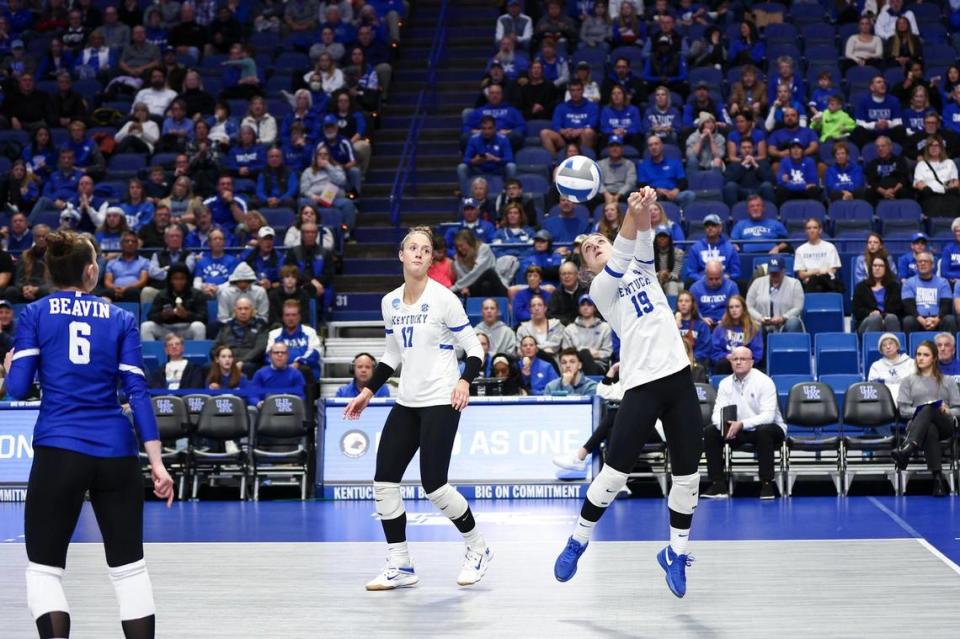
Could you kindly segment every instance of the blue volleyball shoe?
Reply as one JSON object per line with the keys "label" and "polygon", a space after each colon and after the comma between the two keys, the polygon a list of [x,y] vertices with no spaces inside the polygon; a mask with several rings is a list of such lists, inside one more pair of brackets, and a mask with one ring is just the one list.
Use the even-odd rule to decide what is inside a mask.
{"label": "blue volleyball shoe", "polygon": [[578,561],[581,556],[585,551],[589,543],[581,544],[570,536],[564,549],[558,557],[555,563],[554,570],[555,578],[561,582],[565,582],[569,580],[576,574]]}
{"label": "blue volleyball shoe", "polygon": [[686,590],[686,583],[685,568],[693,563],[693,557],[689,555],[677,555],[669,545],[658,553],[657,558],[659,564],[665,572],[665,579],[668,586],[671,591],[676,597],[680,598],[684,597]]}

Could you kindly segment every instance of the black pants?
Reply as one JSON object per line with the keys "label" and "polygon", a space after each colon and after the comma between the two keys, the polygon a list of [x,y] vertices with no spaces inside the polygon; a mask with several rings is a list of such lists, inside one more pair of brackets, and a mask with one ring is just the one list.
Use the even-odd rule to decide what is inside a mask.
{"label": "black pants", "polygon": [[375,481],[398,483],[402,480],[405,471],[416,452],[420,449],[420,467],[421,483],[426,493],[432,493],[447,483],[448,471],[454,442],[461,414],[449,405],[413,408],[395,404],[388,416],[382,432],[376,462]]}
{"label": "black pants", "polygon": [[619,472],[628,473],[632,470],[643,447],[650,439],[657,419],[662,420],[672,464],[672,474],[680,477],[696,473],[703,447],[702,424],[698,397],[689,367],[676,373],[627,390],[617,412],[609,439],[606,463]]}
{"label": "black pants", "polygon": [[582,364],[582,373],[585,375],[602,375],[606,373],[607,367],[597,362],[592,355],[589,349],[580,349],[579,354]]}
{"label": "black pants", "polygon": [[30,562],[64,569],[68,546],[78,520],[85,494],[89,490],[91,503],[103,538],[107,563],[112,568],[143,560],[143,482],[137,457],[99,458],[63,449],[35,446],[25,506],[25,533],[27,554]]}
{"label": "black pants", "polygon": [[[596,453],[602,442],[607,440],[614,424],[618,409],[614,408],[608,410],[607,414],[601,421],[583,446],[590,454]],[[659,435],[655,431],[652,437],[656,437],[656,441],[659,441]]]}
{"label": "black pants", "polygon": [[940,440],[950,437],[954,429],[954,418],[941,412],[939,408],[928,406],[921,410],[919,414],[909,423],[906,436],[907,440],[914,443],[923,450],[929,471],[937,473],[942,472],[942,452]]}
{"label": "black pants", "polygon": [[822,189],[818,186],[799,191],[788,189],[780,185],[776,185],[775,192],[776,202],[778,206],[790,200],[822,200],[823,194]]}
{"label": "black pants", "polygon": [[492,268],[485,271],[468,287],[470,292],[470,297],[507,297],[507,290],[495,269]]}
{"label": "black pants", "polygon": [[[774,453],[782,444],[785,438],[785,432],[776,424],[763,424],[752,430],[741,430],[730,443],[733,448],[738,448],[745,444],[755,445],[759,467],[759,474],[761,481],[773,481],[775,476],[774,461]],[[720,481],[724,479],[723,458],[723,446],[724,442],[721,431],[712,424],[704,428],[704,439],[708,470],[708,476],[711,481]]]}
{"label": "black pants", "polygon": [[805,293],[823,293],[834,292],[843,293],[844,289],[843,285],[839,278],[824,274],[810,276],[807,281],[802,284],[803,289]]}
{"label": "black pants", "polygon": [[[940,321],[940,325],[934,330],[945,332],[956,333],[958,329],[957,321],[955,315],[942,315]],[[908,315],[903,318],[902,324],[904,332],[908,334],[915,332],[926,330],[920,324],[915,316]]]}

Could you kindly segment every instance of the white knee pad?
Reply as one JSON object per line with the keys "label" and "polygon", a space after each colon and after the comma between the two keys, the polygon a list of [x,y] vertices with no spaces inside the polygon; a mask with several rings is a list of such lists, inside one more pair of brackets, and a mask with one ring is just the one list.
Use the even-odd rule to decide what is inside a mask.
{"label": "white knee pad", "polygon": [[138,619],[156,614],[151,583],[147,570],[145,560],[142,559],[136,562],[116,567],[109,567],[109,575],[119,602],[121,621]]}
{"label": "white knee pad", "polygon": [[681,514],[692,514],[697,505],[699,493],[700,474],[698,472],[693,474],[684,476],[672,476],[672,485],[669,493],[668,502],[669,509]]}
{"label": "white knee pad", "polygon": [[377,515],[382,520],[387,520],[394,519],[400,516],[405,512],[403,502],[401,496],[399,483],[383,482],[378,482],[374,481],[375,506]]}
{"label": "white knee pad", "polygon": [[590,502],[599,507],[604,508],[608,507],[613,501],[626,484],[628,475],[614,469],[607,463],[601,470],[590,485],[587,492],[587,498]]}
{"label": "white knee pad", "polygon": [[29,562],[26,571],[27,602],[34,619],[38,619],[44,615],[53,612],[64,612],[69,614],[69,608],[62,585],[62,579],[65,569]]}
{"label": "white knee pad", "polygon": [[435,491],[427,495],[428,499],[444,514],[452,520],[458,519],[465,514],[469,507],[465,498],[453,487],[448,482]]}

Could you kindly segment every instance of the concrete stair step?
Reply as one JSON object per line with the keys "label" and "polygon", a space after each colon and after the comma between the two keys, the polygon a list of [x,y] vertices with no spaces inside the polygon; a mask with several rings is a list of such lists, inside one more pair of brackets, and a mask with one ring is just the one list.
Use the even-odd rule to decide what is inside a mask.
{"label": "concrete stair step", "polygon": [[[362,275],[338,275],[334,277],[334,287],[338,294],[341,292],[370,292],[374,293],[378,292],[382,294],[401,285],[403,281],[399,274],[391,276],[373,277],[367,273]],[[396,259],[396,247],[393,247],[394,255]]]}
{"label": "concrete stair step", "polygon": [[375,258],[347,259],[343,261],[343,276],[374,276],[395,277],[402,274],[402,265],[394,255],[392,258]]}

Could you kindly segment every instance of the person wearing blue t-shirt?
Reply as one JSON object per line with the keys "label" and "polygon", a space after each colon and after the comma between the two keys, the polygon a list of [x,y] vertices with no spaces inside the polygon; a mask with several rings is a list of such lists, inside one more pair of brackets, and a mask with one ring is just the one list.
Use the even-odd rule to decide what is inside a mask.
{"label": "person wearing blue t-shirt", "polygon": [[900,279],[904,280],[916,275],[917,271],[916,263],[916,259],[919,254],[926,252],[933,252],[928,248],[929,238],[924,232],[918,232],[911,235],[910,251],[901,256],[897,262],[897,273]]}
{"label": "person wearing blue t-shirt", "polygon": [[952,285],[960,280],[960,218],[954,220],[950,227],[954,237],[954,240],[944,245],[938,264],[938,274],[943,277],[949,280]]}
{"label": "person wearing blue t-shirt", "polygon": [[465,149],[471,137],[481,132],[481,119],[485,116],[490,116],[495,119],[497,132],[508,139],[513,149],[517,150],[523,145],[526,134],[526,124],[522,115],[518,110],[504,101],[503,88],[499,85],[492,84],[486,88],[487,104],[472,111],[466,118],[461,133],[461,148]]}
{"label": "person wearing blue t-shirt", "polygon": [[550,233],[552,240],[559,243],[573,243],[577,236],[590,232],[590,224],[585,215],[581,217],[577,215],[577,206],[573,201],[561,196],[556,214],[548,215],[542,223],[542,229]]}
{"label": "person wearing blue t-shirt", "polygon": [[[350,383],[340,386],[337,390],[335,396],[339,398],[353,398],[359,395],[361,390],[368,385],[372,377],[377,363],[375,357],[368,353],[362,352],[355,356],[352,363],[353,371],[353,379]],[[389,386],[384,383],[373,396],[376,398],[390,397]]]}
{"label": "person wearing blue t-shirt", "polygon": [[765,218],[765,202],[758,194],[747,197],[746,204],[748,219],[737,221],[731,233],[731,238],[735,243],[744,240],[757,240],[757,242],[746,242],[738,245],[742,253],[763,253],[776,254],[788,251],[789,247],[786,241],[788,234],[787,229],[779,220]]}
{"label": "person wearing blue t-shirt", "polygon": [[200,289],[210,298],[215,298],[220,286],[226,284],[238,261],[236,257],[225,252],[225,235],[222,229],[213,229],[208,236],[209,251],[203,254],[201,258],[197,260],[194,270],[194,288]]}
{"label": "person wearing blue t-shirt", "polygon": [[693,293],[688,290],[679,292],[676,303],[676,315],[678,328],[684,340],[690,343],[695,359],[703,365],[708,365],[710,359],[712,338],[712,331],[709,325],[701,318]]}
{"label": "person wearing blue t-shirt", "polygon": [[957,325],[953,307],[954,293],[949,282],[944,278],[935,274],[933,256],[929,252],[918,255],[916,260],[918,273],[904,281],[902,289],[902,298],[905,311],[903,322],[904,333],[909,333],[916,331],[946,331],[952,333],[957,333]]}
{"label": "person wearing blue t-shirt", "polygon": [[630,103],[625,90],[619,85],[614,85],[610,90],[610,97],[609,104],[603,108],[600,114],[600,130],[603,136],[608,139],[613,136],[618,136],[626,143],[638,148],[642,147],[643,140],[641,131],[642,121],[638,108]]}
{"label": "person wearing blue t-shirt", "polygon": [[739,295],[733,295],[727,301],[727,305],[723,316],[713,330],[711,348],[711,366],[714,374],[726,374],[732,372],[729,358],[736,347],[743,346],[748,347],[752,353],[754,362],[761,362],[764,354],[763,332],[749,314],[744,298]]}
{"label": "person wearing blue t-shirt", "polygon": [[247,179],[253,179],[266,165],[267,147],[256,142],[256,131],[250,124],[243,124],[241,128],[238,142],[232,146],[226,154],[223,162],[224,166],[234,176]]}
{"label": "person wearing blue t-shirt", "polygon": [[857,163],[850,160],[848,148],[844,142],[837,142],[833,147],[834,164],[826,169],[825,184],[827,196],[831,201],[861,199],[865,199],[865,186],[863,170]]}
{"label": "person wearing blue t-shirt", "polygon": [[217,194],[203,201],[204,206],[210,210],[213,222],[218,226],[222,227],[231,233],[235,230],[236,226],[244,221],[247,211],[247,204],[245,200],[235,194],[233,179],[230,175],[221,175],[217,182]]}
{"label": "person wearing blue t-shirt", "polygon": [[862,148],[866,144],[875,140],[878,135],[884,135],[901,144],[905,141],[905,132],[900,101],[895,97],[888,94],[886,81],[881,74],[872,79],[869,88],[869,94],[863,97],[855,106],[854,115],[856,126],[850,138],[853,143]]}
{"label": "person wearing blue t-shirt", "polygon": [[576,78],[568,82],[567,89],[571,96],[569,100],[557,106],[553,113],[552,127],[541,130],[540,137],[543,147],[552,154],[556,154],[569,143],[573,142],[585,147],[594,148],[597,140],[597,130],[599,118],[599,111],[597,105],[591,101],[584,98],[584,89],[582,81]]}
{"label": "person wearing blue t-shirt", "polygon": [[657,135],[647,137],[647,156],[638,163],[637,170],[638,185],[650,186],[656,190],[658,195],[658,200],[674,202],[683,209],[697,198],[693,191],[686,190],[687,182],[683,165],[679,160],[665,157],[663,143]]}
{"label": "person wearing blue t-shirt", "polygon": [[728,278],[735,281],[739,279],[741,272],[741,266],[739,254],[734,246],[722,233],[722,220],[717,214],[710,214],[705,217],[703,223],[705,231],[705,237],[698,239],[689,247],[682,277],[688,286],[703,276],[708,262],[717,261],[722,265],[724,274]]}
{"label": "person wearing blue t-shirt", "polygon": [[960,360],[956,355],[956,341],[953,334],[946,332],[942,332],[935,336],[934,342],[937,350],[938,363],[940,371],[945,377],[951,377],[955,383],[960,383]]}
{"label": "person wearing blue t-shirt", "polygon": [[795,140],[799,140],[804,150],[803,155],[807,157],[815,157],[819,151],[819,139],[816,132],[800,124],[800,115],[798,110],[792,107],[788,107],[783,110],[783,126],[773,131],[767,138],[767,153],[772,161],[779,161],[789,156],[790,147]]}
{"label": "person wearing blue t-shirt", "polygon": [[106,263],[103,283],[106,293],[116,301],[121,301],[139,303],[141,290],[147,285],[149,277],[150,261],[137,253],[139,242],[137,235],[130,230],[122,234],[121,245],[121,255]]}
{"label": "person wearing blue t-shirt", "polygon": [[804,145],[798,138],[791,142],[788,156],[781,161],[777,174],[776,198],[778,206],[789,200],[800,199],[807,199],[820,200],[822,196],[822,190],[819,185],[819,181],[815,161],[809,157],[804,157]]}
{"label": "person wearing blue t-shirt", "polygon": [[735,283],[723,276],[723,266],[717,260],[707,264],[703,276],[692,285],[689,289],[694,298],[701,317],[712,329],[722,317],[728,300],[731,296],[739,294],[739,289]]}
{"label": "person wearing blue t-shirt", "polygon": [[495,119],[491,116],[484,116],[481,120],[481,132],[471,137],[467,145],[462,162],[457,168],[457,172],[461,185],[465,185],[472,176],[496,174],[509,178],[515,177],[517,170],[509,140],[496,132]]}
{"label": "person wearing blue t-shirt", "polygon": [[659,86],[654,92],[653,100],[644,113],[642,123],[642,130],[645,136],[657,135],[663,142],[677,144],[682,117],[679,110],[672,106],[669,91],[665,86]]}
{"label": "person wearing blue t-shirt", "polygon": [[[512,312],[513,324],[518,325],[523,322],[530,320],[531,316],[529,306],[531,298],[535,295],[541,296],[545,304],[549,305],[551,296],[555,289],[553,285],[543,284],[544,276],[544,268],[537,264],[527,262],[522,271],[527,285],[518,285],[511,288],[513,292]],[[559,261],[553,270],[558,271]],[[541,230],[538,234],[546,233]]]}
{"label": "person wearing blue t-shirt", "polygon": [[960,90],[955,86],[952,92],[948,95],[949,101],[943,106],[943,127],[948,130],[954,133],[960,134]]}
{"label": "person wearing blue t-shirt", "polygon": [[[174,496],[173,483],[163,464],[156,418],[147,388],[137,323],[132,314],[89,293],[97,286],[99,272],[94,247],[88,240],[72,232],[50,233],[44,260],[56,292],[27,306],[19,317],[14,347],[4,358],[7,394],[14,400],[27,399],[39,379],[42,398],[32,438],[32,466],[27,490],[24,528],[27,555],[26,598],[41,636],[68,637],[71,617],[62,582],[70,539],[87,492],[103,534],[109,574],[119,600],[121,622],[126,638],[154,637],[155,609],[148,571],[144,561],[142,532],[143,480],[138,451],[141,445],[147,453],[154,494],[171,505]],[[118,401],[118,386],[122,386],[132,413],[132,425]]]}

